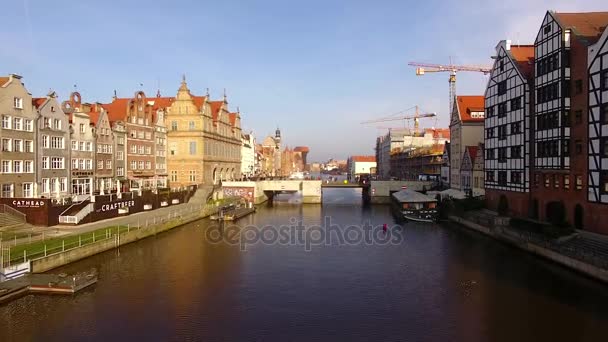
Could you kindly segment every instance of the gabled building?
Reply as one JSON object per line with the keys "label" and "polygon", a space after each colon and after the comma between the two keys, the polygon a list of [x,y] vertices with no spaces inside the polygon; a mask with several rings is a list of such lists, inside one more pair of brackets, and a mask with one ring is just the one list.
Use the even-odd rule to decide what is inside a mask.
{"label": "gabled building", "polygon": [[476,146],[484,140],[484,96],[456,96],[454,100],[453,112],[451,113],[450,130],[450,178],[451,188],[459,190],[464,190],[460,175],[462,159],[464,155],[466,146]]}
{"label": "gabled building", "polygon": [[467,193],[472,193],[472,189],[473,169],[475,160],[477,153],[478,146],[466,146],[461,161],[460,178],[461,190]]}
{"label": "gabled building", "polygon": [[472,178],[473,178],[472,189],[473,196],[485,196],[485,180],[484,151],[484,144],[480,143],[477,148],[476,155],[473,165]]}
{"label": "gabled building", "polygon": [[246,134],[242,134],[241,138],[242,142],[241,153],[241,175],[244,177],[252,177],[255,175],[256,167],[256,156],[255,145],[256,147],[255,137],[251,131],[250,133]]}
{"label": "gabled building", "polygon": [[115,153],[114,160],[114,165],[115,173],[114,180],[116,183],[115,189],[123,192],[128,191],[129,187],[128,181],[126,177],[127,162],[126,137],[127,137],[125,123],[121,120],[114,121],[110,120],[111,128],[114,139],[114,149]]}
{"label": "gabled building", "polygon": [[441,177],[441,183],[443,187],[450,187],[450,154],[451,150],[449,140],[444,143],[443,155],[442,153]]}
{"label": "gabled building", "polygon": [[35,147],[37,154],[36,163],[36,172],[38,187],[38,194],[40,197],[51,198],[59,200],[70,196],[71,189],[69,185],[70,179],[70,133],[69,117],[63,111],[55,93],[51,91],[45,98],[33,98],[34,109],[39,117],[37,121],[37,142],[36,146],[30,141],[26,142],[25,150],[30,150]]}
{"label": "gabled building", "polygon": [[95,130],[95,189],[101,193],[107,193],[112,190],[116,190],[116,183],[114,179],[115,173],[114,157],[115,149],[114,135],[112,131],[112,127],[105,109],[99,104],[84,104],[83,106],[88,113],[91,125]]}
{"label": "gabled building", "polygon": [[532,216],[547,220],[554,215],[556,210],[565,210],[566,221],[576,228],[608,232],[606,225],[594,226],[590,208],[587,204],[589,200],[588,187],[589,174],[588,133],[589,128],[587,111],[589,98],[588,47],[597,42],[608,24],[608,12],[580,13],[558,13],[550,11],[546,13],[535,40],[535,80],[534,137],[535,141],[533,183]]}
{"label": "gabled building", "polygon": [[94,168],[95,154],[95,132],[94,127],[91,123],[87,108],[84,107],[81,101],[81,95],[77,92],[73,92],[68,100],[62,103],[62,109],[68,115],[70,124],[70,160],[71,171],[70,175],[71,185],[70,191],[76,200],[80,201],[85,199],[93,194],[95,184],[94,179],[95,172]]}
{"label": "gabled building", "polygon": [[608,142],[608,28],[605,28],[603,33],[597,42],[588,48],[588,70],[589,74],[588,81],[588,130],[589,134],[588,145],[588,199],[593,215],[588,215],[585,225],[589,227],[598,227],[597,231],[608,234]]}
{"label": "gabled building", "polygon": [[485,92],[485,190],[486,202],[489,208],[496,210],[501,196],[505,196],[511,213],[517,216],[527,216],[529,211],[531,162],[530,156],[531,150],[530,141],[531,121],[533,111],[534,67],[534,45],[512,45],[510,40],[504,40],[497,43],[494,63]]}
{"label": "gabled building", "polygon": [[36,142],[35,121],[37,116],[32,101],[32,97],[25,87],[19,75],[12,74],[7,77],[0,77],[0,112],[1,116],[0,135],[2,146],[0,152],[1,191],[0,196],[5,197],[29,198],[38,196],[36,174],[36,161],[35,146]]}

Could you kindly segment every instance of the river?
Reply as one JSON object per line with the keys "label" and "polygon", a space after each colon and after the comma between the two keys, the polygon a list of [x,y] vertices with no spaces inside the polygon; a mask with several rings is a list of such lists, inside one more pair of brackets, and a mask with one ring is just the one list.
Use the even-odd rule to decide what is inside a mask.
{"label": "river", "polygon": [[99,283],[75,296],[29,296],[0,307],[0,341],[61,340],[109,341],[113,340],[296,341],[324,340],[331,341],[526,341],[553,340],[590,341],[605,340],[608,335],[608,287],[570,271],[459,227],[407,223],[401,228],[394,225],[388,206],[362,207],[359,189],[328,189],[322,205],[296,205],[279,201],[238,222],[241,229],[278,226],[301,221],[306,230],[324,223],[326,216],[342,233],[352,225],[360,226],[367,222],[377,228],[387,223],[392,240],[348,243],[337,240],[326,244],[281,243],[277,240],[245,245],[217,241],[213,238],[234,230],[230,227],[218,228],[205,219],[168,232],[67,266],[51,272],[75,272],[97,267],[100,273]]}

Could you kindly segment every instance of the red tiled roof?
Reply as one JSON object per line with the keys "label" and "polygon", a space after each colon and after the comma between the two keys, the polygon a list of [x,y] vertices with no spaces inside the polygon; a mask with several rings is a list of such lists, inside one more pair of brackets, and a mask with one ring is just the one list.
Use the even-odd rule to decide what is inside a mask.
{"label": "red tiled roof", "polygon": [[484,112],[485,101],[483,95],[473,95],[465,96],[461,95],[457,96],[457,100],[456,100],[460,116],[462,122],[483,122],[484,118],[471,118],[471,112]]}
{"label": "red tiled roof", "polygon": [[234,128],[236,124],[236,120],[238,113],[229,113],[229,119],[230,125]]}
{"label": "red tiled roof", "polygon": [[533,77],[534,71],[534,45],[512,45],[510,50],[513,58],[517,64],[518,68],[525,78],[530,79]]}
{"label": "red tiled roof", "polygon": [[299,152],[309,152],[309,148],[306,146],[296,146],[294,149],[294,151]]}
{"label": "red tiled roof", "polygon": [[563,27],[573,29],[573,33],[589,40],[589,43],[595,43],[608,25],[608,12],[588,12],[586,13],[553,13],[553,15]]}
{"label": "red tiled roof", "polygon": [[213,120],[213,121],[217,121],[219,117],[219,112],[221,109],[224,103],[223,101],[209,101],[208,103],[210,104],[211,108],[211,112]]}
{"label": "red tiled roof", "polygon": [[100,112],[96,111],[94,105],[91,108],[90,112],[88,113],[89,117],[90,124],[94,125],[95,126],[97,125],[99,118],[99,117],[101,114]]}
{"label": "red tiled roof", "polygon": [[32,104],[37,108],[39,108],[45,103],[46,99],[46,98],[32,98]]}
{"label": "red tiled roof", "polygon": [[197,108],[201,108],[206,100],[208,98],[205,96],[192,96],[194,103]]}
{"label": "red tiled roof", "polygon": [[147,97],[146,102],[155,102],[152,106],[153,110],[162,109],[160,108],[164,109],[170,107],[174,99],[173,97],[154,97],[152,98],[148,98]]}
{"label": "red tiled roof", "polygon": [[354,162],[376,162],[376,160],[375,156],[352,156],[351,159]]}
{"label": "red tiled roof", "polygon": [[474,162],[476,158],[478,146],[466,146],[466,152],[470,154],[469,155],[471,159],[472,162]]}
{"label": "red tiled roof", "polygon": [[8,82],[10,78],[8,77],[0,77],[0,86],[2,86]]}
{"label": "red tiled roof", "polygon": [[448,128],[434,128],[436,129],[430,128],[426,128],[425,131],[425,133],[431,133],[435,135],[436,135],[437,138],[444,138],[449,139],[450,137],[450,129]]}
{"label": "red tiled roof", "polygon": [[109,122],[120,121],[126,121],[127,110],[127,106],[130,99],[124,98],[115,98],[111,103],[107,104],[102,104],[102,106],[107,112]]}

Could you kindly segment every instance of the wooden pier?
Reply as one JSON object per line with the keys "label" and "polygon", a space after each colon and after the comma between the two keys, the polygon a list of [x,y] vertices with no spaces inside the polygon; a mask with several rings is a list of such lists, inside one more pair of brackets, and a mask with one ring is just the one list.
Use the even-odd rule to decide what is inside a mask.
{"label": "wooden pier", "polygon": [[94,268],[93,270],[72,275],[60,274],[56,275],[52,274],[27,274],[21,277],[0,283],[0,305],[29,294],[73,294],[83,289],[96,283],[98,279],[97,271]]}
{"label": "wooden pier", "polygon": [[255,207],[250,208],[244,207],[239,208],[230,208],[224,211],[220,210],[217,214],[211,216],[210,219],[214,220],[223,221],[235,221],[242,217],[246,216],[256,211]]}

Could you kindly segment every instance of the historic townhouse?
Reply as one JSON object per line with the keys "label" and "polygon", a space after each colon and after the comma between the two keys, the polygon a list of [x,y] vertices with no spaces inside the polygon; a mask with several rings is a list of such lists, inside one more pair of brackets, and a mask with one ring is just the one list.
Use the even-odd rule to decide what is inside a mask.
{"label": "historic townhouse", "polygon": [[465,152],[466,146],[476,146],[483,141],[484,135],[484,96],[456,96],[451,116],[450,131],[450,180],[451,188],[459,190],[464,190],[463,184],[460,173],[462,158]]}
{"label": "historic townhouse", "polygon": [[204,113],[205,119],[204,121],[205,125],[204,133],[205,143],[205,163],[204,168],[205,174],[204,181],[208,184],[215,183],[219,180],[232,180],[240,178],[241,160],[241,132],[240,113],[237,111],[232,113],[228,111],[228,103],[225,95],[223,101],[208,101],[206,104],[207,107]]}
{"label": "historic townhouse", "polygon": [[449,140],[444,143],[443,155],[442,155],[441,178],[441,183],[443,187],[450,187],[450,154],[451,150]]}
{"label": "historic townhouse", "polygon": [[[45,98],[33,98],[33,105],[38,115],[37,126],[36,162],[38,190],[39,197],[53,198],[58,200],[70,196],[71,190],[69,185],[70,179],[70,148],[69,117],[63,111],[54,92],[50,92]],[[27,148],[31,149],[32,142],[27,142]]]}
{"label": "historic townhouse", "polygon": [[89,116],[81,101],[81,95],[77,92],[70,94],[70,99],[63,102],[62,107],[64,112],[69,116],[70,128],[70,148],[71,186],[70,190],[77,200],[82,200],[93,193],[94,189],[94,176],[95,146],[95,132],[94,128],[91,124]]}
{"label": "historic townhouse", "polygon": [[480,143],[477,147],[476,154],[473,165],[472,174],[472,192],[474,196],[485,196],[485,174],[484,155],[485,147],[483,143]]}
{"label": "historic townhouse", "polygon": [[534,67],[534,45],[512,45],[510,40],[502,40],[496,47],[496,56],[485,93],[485,189],[486,201],[489,208],[497,209],[500,197],[503,196],[507,202],[511,213],[520,216],[527,216],[529,212],[530,184],[530,156],[531,150],[530,146],[531,118],[533,99],[530,92],[533,87]]}
{"label": "historic townhouse", "polygon": [[[167,188],[168,186],[167,150],[167,130],[165,124],[165,109],[158,108],[154,111],[155,115],[155,132],[154,136],[155,140],[155,147],[154,151],[156,159],[155,162],[156,168],[155,172],[156,176],[156,184],[157,188]],[[157,97],[161,97],[159,93]]]}
{"label": "historic townhouse", "polygon": [[35,174],[36,170],[35,163],[35,128],[37,115],[32,104],[32,96],[28,92],[21,80],[21,76],[12,74],[7,77],[0,77],[0,107],[1,123],[0,136],[2,147],[0,154],[0,170],[2,175],[0,179],[2,197],[24,197],[28,198],[37,196],[37,186]]}
{"label": "historic townhouse", "polygon": [[109,120],[113,122],[123,121],[126,132],[126,154],[127,168],[126,173],[129,190],[133,190],[156,189],[155,159],[156,160],[154,153],[155,143],[154,135],[155,128],[153,108],[149,103],[143,91],[139,91],[135,93],[133,98],[120,98],[114,97],[112,103],[102,105],[107,112]]}
{"label": "historic townhouse", "polygon": [[589,91],[588,106],[588,130],[589,134],[588,145],[588,163],[589,167],[588,178],[588,199],[593,215],[587,215],[585,226],[590,228],[597,227],[597,231],[608,234],[608,185],[608,28],[606,28],[597,43],[589,47],[588,68],[589,75],[588,82]]}
{"label": "historic townhouse", "polygon": [[168,126],[167,139],[168,153],[166,158],[169,177],[169,187],[176,188],[203,183],[204,169],[204,113],[207,96],[193,96],[188,88],[184,77],[175,98],[156,98],[157,102],[163,101],[162,107],[166,109],[166,121]]}
{"label": "historic townhouse", "polygon": [[244,177],[253,177],[255,173],[255,158],[256,160],[255,146],[256,144],[254,135],[251,132],[247,134],[242,134],[241,139],[242,143],[241,152],[241,175]]}
{"label": "historic townhouse", "polygon": [[116,183],[114,179],[115,174],[114,169],[114,149],[115,143],[111,125],[107,113],[99,103],[90,105],[85,103],[84,108],[88,112],[91,124],[95,129],[96,146],[95,161],[95,187],[101,194],[116,189]]}
{"label": "historic townhouse", "polygon": [[583,115],[588,109],[588,77],[587,66],[588,46],[596,42],[608,23],[608,12],[586,13],[563,13],[547,12],[535,40],[535,100],[534,117],[535,131],[533,137],[535,141],[533,183],[532,215],[544,220],[549,219],[556,211],[565,209],[566,220],[577,228],[600,229],[589,225],[592,215],[586,205],[588,201],[587,187],[588,171],[588,154],[587,150],[588,130],[587,115]]}
{"label": "historic townhouse", "polygon": [[260,170],[262,176],[281,176],[281,134],[280,129],[277,128],[275,132],[275,136],[268,135],[258,147],[258,151],[261,152],[262,157],[262,161]]}
{"label": "historic townhouse", "polygon": [[126,132],[125,123],[121,120],[116,121],[110,121],[113,137],[114,135],[114,167],[115,173],[114,180],[116,184],[115,189],[122,191],[128,191],[128,181],[126,177],[127,162],[126,157],[127,153],[126,148]]}
{"label": "historic townhouse", "polygon": [[467,193],[472,193],[472,189],[473,169],[478,147],[476,146],[466,146],[461,161],[460,177],[461,181],[461,190]]}

